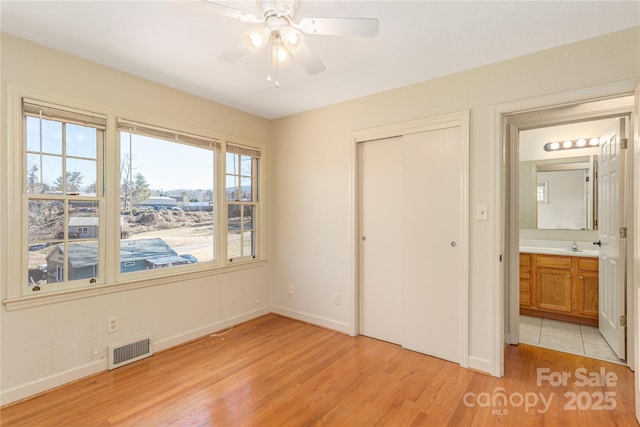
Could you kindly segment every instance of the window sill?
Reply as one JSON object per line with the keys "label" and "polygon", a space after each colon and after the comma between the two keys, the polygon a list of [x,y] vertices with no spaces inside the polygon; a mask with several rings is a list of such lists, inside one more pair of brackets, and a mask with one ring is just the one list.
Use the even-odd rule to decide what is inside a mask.
{"label": "window sill", "polygon": [[159,277],[126,281],[78,289],[67,290],[26,296],[10,297],[2,301],[8,311],[12,311],[59,303],[69,301],[105,295],[148,287],[173,283],[179,278],[182,280],[189,280],[253,268],[258,268],[263,266],[268,262],[265,260],[259,260],[255,261],[247,262],[184,273],[179,271]]}

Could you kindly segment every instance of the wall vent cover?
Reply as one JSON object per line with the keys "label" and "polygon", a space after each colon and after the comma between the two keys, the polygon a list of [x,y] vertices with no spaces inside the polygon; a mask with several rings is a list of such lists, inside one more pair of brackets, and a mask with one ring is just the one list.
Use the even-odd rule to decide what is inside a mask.
{"label": "wall vent cover", "polygon": [[153,355],[153,344],[150,337],[116,346],[109,346],[109,370],[116,368]]}

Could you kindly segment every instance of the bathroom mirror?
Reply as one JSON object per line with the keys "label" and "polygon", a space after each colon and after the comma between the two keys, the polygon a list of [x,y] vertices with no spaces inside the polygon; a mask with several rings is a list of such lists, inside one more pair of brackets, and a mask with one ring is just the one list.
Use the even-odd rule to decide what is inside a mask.
{"label": "bathroom mirror", "polygon": [[597,230],[597,155],[568,158],[527,161],[520,162],[520,228],[531,229]]}

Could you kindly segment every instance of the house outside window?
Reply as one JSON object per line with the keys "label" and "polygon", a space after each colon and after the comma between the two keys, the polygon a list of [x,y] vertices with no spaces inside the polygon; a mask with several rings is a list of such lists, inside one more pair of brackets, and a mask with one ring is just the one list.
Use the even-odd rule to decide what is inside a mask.
{"label": "house outside window", "polygon": [[[38,291],[45,285],[52,290],[59,288],[55,284],[66,283],[70,286],[81,286],[102,281],[100,255],[89,274],[76,275],[73,268],[63,268],[74,263],[73,257],[75,241],[80,235],[69,226],[72,218],[91,221],[95,226],[95,234],[90,237],[85,234],[98,248],[100,239],[100,210],[102,206],[102,153],[106,120],[102,117],[33,101],[23,100],[25,161],[24,192],[27,202],[27,244],[25,248],[27,263],[27,287]],[[54,269],[48,269],[49,258],[55,258],[58,263]]]}
{"label": "house outside window", "polygon": [[[262,223],[259,199],[262,149],[245,141],[241,144],[134,122],[115,116],[51,101],[36,100],[37,91],[22,88],[11,92],[9,105],[14,114],[10,128],[11,153],[15,153],[21,184],[10,195],[14,207],[8,215],[18,225],[9,233],[22,249],[7,258],[21,269],[10,272],[6,303],[7,308],[34,306],[51,301],[58,301],[164,283],[175,274],[187,279],[192,273],[218,274],[229,269],[244,268],[264,262],[260,255]],[[49,298],[23,300],[19,297],[37,295]],[[107,140],[111,137],[115,139],[115,145]]]}
{"label": "house outside window", "polygon": [[[220,141],[131,122],[120,120],[118,125],[120,141],[120,193],[121,213],[124,223],[121,244],[121,273],[128,273],[193,264],[213,264],[216,259],[216,226],[215,173]],[[148,242],[149,238],[158,239],[162,243],[156,246],[157,252],[153,252],[142,242]],[[128,258],[136,258],[135,266],[124,264]],[[145,260],[136,260],[142,256]]]}

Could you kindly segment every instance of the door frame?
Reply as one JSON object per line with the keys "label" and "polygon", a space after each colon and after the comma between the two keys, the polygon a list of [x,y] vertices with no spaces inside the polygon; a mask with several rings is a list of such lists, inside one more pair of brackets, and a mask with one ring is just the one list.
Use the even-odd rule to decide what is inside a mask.
{"label": "door frame", "polygon": [[361,235],[359,206],[360,196],[359,192],[360,184],[359,180],[360,170],[358,151],[358,144],[363,142],[446,128],[457,127],[460,131],[461,146],[459,159],[461,175],[460,202],[460,216],[461,220],[459,232],[460,236],[459,243],[461,255],[460,296],[460,352],[459,365],[465,368],[469,366],[468,324],[469,314],[469,111],[465,110],[431,117],[369,128],[352,132],[351,157],[351,205],[352,231],[350,241],[352,258],[351,262],[352,270],[353,308],[351,322],[350,335],[358,335],[360,331],[360,235]]}
{"label": "door frame", "polygon": [[[517,209],[511,209],[517,199],[517,150],[512,150],[507,141],[517,139],[518,128],[508,121],[512,115],[569,107],[574,107],[576,120],[580,117],[587,118],[590,112],[580,111],[579,104],[617,98],[625,96],[633,96],[639,82],[636,78],[620,82],[494,105],[492,109],[492,150],[494,181],[494,209],[496,213],[494,222],[493,247],[496,261],[493,271],[494,308],[493,313],[493,361],[492,374],[496,376],[504,376],[504,345],[518,341],[517,333],[509,329],[519,319],[519,310],[518,295],[514,295],[509,284],[518,281],[518,270],[512,266],[519,254],[518,241],[519,231],[517,213]],[[634,267],[636,259],[640,258],[640,250],[635,241],[640,222],[640,211],[636,206],[628,207],[629,213],[627,227],[629,228],[628,247],[633,248],[627,251],[627,311],[629,328],[627,332],[627,363],[632,370],[637,364],[637,353],[635,347],[635,324],[638,318],[638,308],[637,303],[640,272]],[[627,191],[627,200],[638,200],[640,189],[637,185]],[[633,177],[637,166],[631,160],[627,177]],[[630,120],[629,138],[634,139],[634,116]],[[592,117],[605,116],[606,112],[602,111]],[[632,154],[634,145],[639,144],[630,144]]]}

